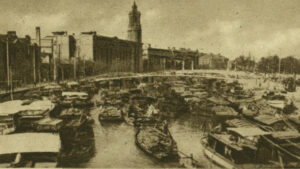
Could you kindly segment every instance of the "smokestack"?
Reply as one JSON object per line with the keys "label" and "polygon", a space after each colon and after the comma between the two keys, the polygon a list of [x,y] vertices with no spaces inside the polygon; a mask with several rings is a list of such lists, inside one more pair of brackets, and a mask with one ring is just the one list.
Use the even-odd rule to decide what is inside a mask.
{"label": "smokestack", "polygon": [[36,27],[36,42],[38,46],[41,46],[41,38],[40,27]]}

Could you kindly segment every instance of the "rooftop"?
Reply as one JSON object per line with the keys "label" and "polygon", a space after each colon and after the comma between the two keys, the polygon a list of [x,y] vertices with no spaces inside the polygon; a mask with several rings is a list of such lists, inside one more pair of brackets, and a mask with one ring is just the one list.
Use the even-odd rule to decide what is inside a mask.
{"label": "rooftop", "polygon": [[59,135],[55,134],[47,133],[18,133],[20,134],[2,135],[0,137],[0,143],[4,146],[0,146],[0,154],[25,153],[45,152],[49,152],[58,153],[60,150],[61,144]]}
{"label": "rooftop", "polygon": [[266,135],[271,133],[267,132],[264,131],[259,128],[255,127],[247,127],[233,128],[231,127],[226,129],[229,131],[231,131],[243,137],[249,137],[253,136]]}

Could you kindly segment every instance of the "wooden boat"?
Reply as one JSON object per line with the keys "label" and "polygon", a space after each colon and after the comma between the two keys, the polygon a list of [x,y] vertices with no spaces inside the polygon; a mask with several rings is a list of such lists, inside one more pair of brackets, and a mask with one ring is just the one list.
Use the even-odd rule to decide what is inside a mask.
{"label": "wooden boat", "polygon": [[6,134],[13,133],[16,129],[17,128],[18,114],[22,109],[22,105],[23,101],[19,100],[16,100],[12,101],[8,101],[0,104],[0,135],[4,135]]}
{"label": "wooden boat", "polygon": [[99,109],[99,115],[98,117],[100,122],[107,121],[112,121],[110,122],[115,121],[115,122],[118,121],[123,121],[122,112],[121,110],[115,107],[111,106],[103,106],[102,108],[102,105]]}
{"label": "wooden boat", "polygon": [[84,92],[62,92],[62,99],[60,103],[60,105],[62,105],[68,107],[85,107],[92,106],[93,104],[90,100],[88,93]]}
{"label": "wooden boat", "polygon": [[48,117],[48,118],[43,119],[36,122],[35,125],[35,130],[38,131],[45,131],[58,132],[60,128],[61,128],[63,124],[63,120],[59,119],[55,119],[51,118]]}
{"label": "wooden boat", "polygon": [[62,89],[63,88],[59,85],[55,84],[51,84],[51,85],[46,86],[41,89],[41,94],[44,96],[49,96],[53,95],[57,96],[61,95]]}
{"label": "wooden boat", "polygon": [[19,124],[18,129],[24,130],[25,129],[33,129],[34,127],[34,125],[33,125],[35,122],[44,118],[47,116],[49,116],[51,111],[53,111],[53,110],[55,106],[50,100],[36,100],[38,101],[29,102],[24,105],[24,103],[23,102],[22,109],[18,114],[19,116]]}
{"label": "wooden boat", "polygon": [[172,137],[168,129],[166,127],[165,131],[160,130],[155,127],[147,126],[148,127],[144,126],[140,128],[139,128],[136,134],[136,145],[143,151],[153,157],[159,160],[164,161],[169,161],[169,160],[173,161],[178,161],[179,159],[177,147],[177,145],[175,141]]}
{"label": "wooden boat", "polygon": [[21,167],[25,168],[34,167],[39,167],[40,164],[44,164],[45,167],[57,167],[58,158],[61,146],[61,142],[59,136],[60,135],[48,133],[20,133],[18,134],[13,134],[4,136],[0,136],[0,142],[6,145],[5,149],[0,149],[0,166],[11,167]]}
{"label": "wooden boat", "polygon": [[[204,146],[203,152],[208,159],[215,163],[224,168],[232,169],[239,168],[272,168],[299,167],[299,161],[300,157],[283,148],[283,146],[275,143],[277,139],[274,139],[274,135],[290,135],[290,134],[267,132],[255,127],[246,126],[246,127],[231,128],[227,128],[227,132],[209,133],[207,137],[202,142]],[[290,146],[294,144],[284,144],[286,146]]]}
{"label": "wooden boat", "polygon": [[80,116],[85,115],[89,114],[88,113],[86,109],[75,108],[71,107],[73,108],[65,108],[62,110],[61,111],[59,115],[58,114],[58,118],[63,119],[67,119],[80,118]]}
{"label": "wooden boat", "polygon": [[[206,139],[202,142],[204,145],[204,155],[210,160],[220,166],[228,169],[243,168],[248,165],[250,166],[255,163],[257,159],[255,159],[256,155],[256,151],[257,147],[256,148],[255,142],[251,142],[247,139],[245,137],[254,136],[256,137],[260,135],[265,133],[257,128],[234,128],[238,131],[237,133],[243,134],[245,130],[253,132],[249,133],[245,133],[244,137],[235,137],[233,135],[225,133],[209,133]],[[243,138],[244,141],[248,140],[248,144],[243,145],[242,142],[237,142],[238,138]]]}

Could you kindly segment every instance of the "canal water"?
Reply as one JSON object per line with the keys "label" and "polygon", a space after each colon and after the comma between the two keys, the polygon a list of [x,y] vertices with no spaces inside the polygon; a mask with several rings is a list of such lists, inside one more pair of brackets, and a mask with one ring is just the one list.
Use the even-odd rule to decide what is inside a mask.
{"label": "canal water", "polygon": [[[95,141],[96,152],[93,158],[77,167],[102,168],[145,168],[180,167],[179,163],[171,162],[161,162],[147,155],[138,148],[135,144],[135,128],[125,123],[109,123],[101,124],[98,119],[98,114],[97,110],[91,110],[91,114],[95,122],[93,126]],[[210,168],[212,165],[204,156],[202,152],[202,147],[200,142],[203,131],[208,130],[216,123],[210,119],[184,114],[175,120],[171,120],[169,124],[169,129],[177,143],[179,151],[181,151],[187,154],[193,154],[194,159],[200,162],[206,168]]]}

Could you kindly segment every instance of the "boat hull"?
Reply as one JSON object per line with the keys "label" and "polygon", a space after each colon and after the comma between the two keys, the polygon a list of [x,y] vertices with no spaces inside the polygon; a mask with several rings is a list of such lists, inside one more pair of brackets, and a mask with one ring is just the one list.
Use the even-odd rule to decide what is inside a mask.
{"label": "boat hull", "polygon": [[204,147],[203,152],[205,156],[213,162],[222,167],[228,169],[236,169],[239,167],[236,167],[233,163],[221,156],[221,155],[210,148],[208,147]]}

